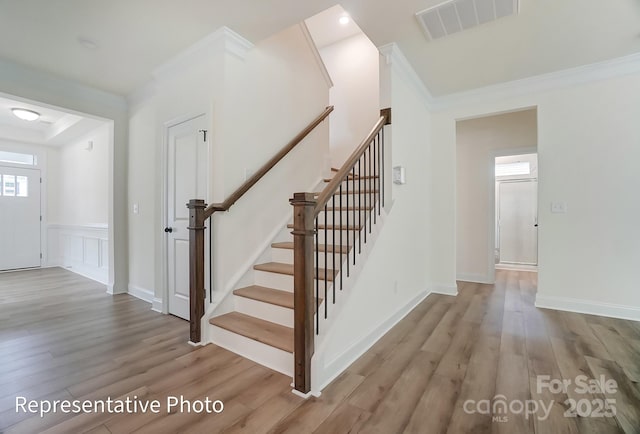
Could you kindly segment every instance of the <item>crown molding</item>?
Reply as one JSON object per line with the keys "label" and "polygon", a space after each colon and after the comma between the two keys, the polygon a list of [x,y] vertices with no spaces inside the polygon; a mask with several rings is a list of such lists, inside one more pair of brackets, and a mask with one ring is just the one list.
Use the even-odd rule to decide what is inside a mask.
{"label": "crown molding", "polygon": [[534,93],[560,89],[614,78],[632,74],[640,73],[640,53],[596,63],[512,81],[447,95],[435,98],[431,107],[435,110],[441,110],[453,108],[463,105],[516,97]]}
{"label": "crown molding", "polygon": [[203,59],[207,61],[220,54],[230,54],[242,60],[246,58],[247,52],[255,46],[252,43],[235,32],[224,26],[202,39],[172,58],[159,67],[154,70],[151,74],[157,79],[161,79],[178,71],[182,70],[186,67],[191,65],[201,63]]}
{"label": "crown molding", "polygon": [[391,43],[377,48],[385,59],[386,63],[398,72],[403,79],[416,90],[423,99],[427,107],[431,108],[435,101],[432,95],[396,43]]}

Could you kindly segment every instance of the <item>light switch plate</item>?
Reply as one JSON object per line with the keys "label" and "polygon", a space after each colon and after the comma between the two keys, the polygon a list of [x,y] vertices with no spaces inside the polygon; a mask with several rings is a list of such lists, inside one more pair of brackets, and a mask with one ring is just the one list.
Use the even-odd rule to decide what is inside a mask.
{"label": "light switch plate", "polygon": [[560,201],[558,202],[552,202],[551,205],[551,212],[554,213],[566,213],[567,211],[567,206],[566,202]]}

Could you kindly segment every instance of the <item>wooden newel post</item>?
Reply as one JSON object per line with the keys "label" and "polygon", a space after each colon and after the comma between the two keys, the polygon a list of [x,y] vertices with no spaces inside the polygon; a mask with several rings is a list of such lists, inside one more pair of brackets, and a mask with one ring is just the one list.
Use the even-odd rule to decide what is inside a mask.
{"label": "wooden newel post", "polygon": [[294,239],[294,379],[295,389],[303,393],[308,393],[311,388],[311,360],[314,350],[314,298],[313,294],[314,272],[313,266],[314,238],[314,214],[316,201],[313,193],[295,193],[290,202],[294,208],[294,228],[292,232]]}
{"label": "wooden newel post", "polygon": [[204,200],[193,199],[186,205],[189,209],[189,242],[190,254],[189,263],[190,270],[189,274],[190,286],[189,292],[190,300],[190,341],[198,344],[201,340],[201,319],[204,314],[204,301],[205,293],[204,282],[205,278],[204,263],[204,234],[205,228],[204,224],[205,216],[204,211],[206,207]]}

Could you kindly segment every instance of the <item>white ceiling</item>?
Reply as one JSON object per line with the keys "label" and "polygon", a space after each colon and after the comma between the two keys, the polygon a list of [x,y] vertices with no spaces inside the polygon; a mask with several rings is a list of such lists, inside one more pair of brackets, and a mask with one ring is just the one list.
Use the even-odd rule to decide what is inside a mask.
{"label": "white ceiling", "polygon": [[[34,104],[0,97],[0,139],[37,144],[55,146],[61,146],[66,145],[101,125],[104,122]],[[19,119],[10,110],[15,107],[28,109],[40,113],[41,117],[37,120],[31,122]]]}
{"label": "white ceiling", "polygon": [[[125,96],[151,79],[151,71],[190,45],[224,25],[255,42],[314,15],[336,4],[335,0],[180,0],[0,0],[0,58],[39,69]],[[611,59],[640,52],[640,0],[521,0],[519,15],[502,19],[434,41],[427,41],[414,14],[437,4],[442,0],[345,0],[340,2],[376,46],[396,42],[432,93],[437,96]],[[80,36],[97,42],[97,49],[87,49],[76,41]]]}
{"label": "white ceiling", "polygon": [[[348,14],[340,5],[336,5],[305,20],[307,26],[317,47],[321,49],[355,35],[363,33],[355,22],[350,18]],[[340,24],[340,18],[345,16],[349,17],[349,22],[346,24]]]}

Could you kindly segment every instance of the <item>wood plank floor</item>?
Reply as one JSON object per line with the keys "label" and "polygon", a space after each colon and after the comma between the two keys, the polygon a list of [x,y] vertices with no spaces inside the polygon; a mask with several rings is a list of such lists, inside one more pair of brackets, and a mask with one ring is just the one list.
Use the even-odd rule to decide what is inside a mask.
{"label": "wood plank floor", "polygon": [[[459,297],[431,295],[327,388],[320,398],[305,401],[290,393],[290,379],[213,345],[199,348],[188,346],[188,322],[150,311],[149,305],[128,295],[108,296],[103,286],[61,269],[49,269],[0,274],[0,433],[181,433],[356,433],[640,433],[640,323],[534,308],[536,274],[498,270],[496,285],[460,283]],[[41,416],[15,411],[16,396],[36,401],[130,399],[146,402],[160,400],[163,410],[158,414],[52,413]],[[225,402],[221,414],[166,412],[166,397],[181,397],[192,402],[206,398]],[[615,390],[581,390],[574,380],[582,374],[586,380],[603,378],[617,382]],[[616,417],[592,417],[598,402],[615,399]],[[542,410],[525,418],[517,404],[534,400],[548,408],[548,418]],[[562,390],[539,386],[539,376],[548,376],[548,380],[571,380],[572,384]],[[565,417],[570,398],[576,401],[579,417]],[[486,415],[484,410],[493,406],[496,413]],[[496,405],[501,399],[512,408]]]}

